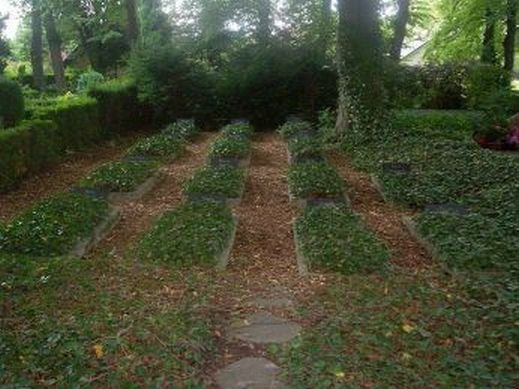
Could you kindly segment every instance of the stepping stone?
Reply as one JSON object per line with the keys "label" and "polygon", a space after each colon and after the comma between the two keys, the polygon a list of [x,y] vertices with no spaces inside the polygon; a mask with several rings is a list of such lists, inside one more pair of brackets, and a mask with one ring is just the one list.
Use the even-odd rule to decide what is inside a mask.
{"label": "stepping stone", "polygon": [[300,333],[301,327],[299,324],[293,323],[277,317],[267,312],[261,312],[254,314],[241,323],[232,327],[228,332],[229,336],[247,342],[262,344],[283,343],[290,341]]}
{"label": "stepping stone", "polygon": [[215,377],[217,385],[222,389],[281,389],[287,387],[276,378],[280,372],[280,368],[270,361],[264,358],[244,358],[235,363],[228,366],[217,373]]}

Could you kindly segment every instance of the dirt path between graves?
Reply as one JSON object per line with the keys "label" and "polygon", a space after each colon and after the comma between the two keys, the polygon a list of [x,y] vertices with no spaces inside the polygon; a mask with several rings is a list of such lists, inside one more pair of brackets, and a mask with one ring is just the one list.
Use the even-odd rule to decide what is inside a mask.
{"label": "dirt path between graves", "polygon": [[[235,213],[239,220],[238,230],[227,270],[215,280],[217,291],[210,306],[217,307],[219,317],[226,319],[216,331],[221,335],[217,357],[209,364],[204,378],[209,386],[216,387],[212,377],[216,371],[245,357],[260,357],[266,355],[265,348],[261,346],[226,338],[226,325],[258,311],[267,311],[277,316],[297,322],[305,327],[308,323],[301,322],[294,308],[308,300],[325,284],[325,276],[320,275],[300,276],[297,267],[292,229],[293,221],[297,214],[297,209],[289,202],[287,176],[288,162],[285,142],[276,134],[260,134],[255,138],[244,198],[239,206],[235,207]],[[257,298],[271,298],[277,296],[287,297],[295,302],[293,306],[264,308],[257,305]]]}
{"label": "dirt path between graves", "polygon": [[132,245],[150,228],[154,220],[165,212],[178,206],[182,200],[182,185],[194,172],[196,168],[203,166],[208,154],[208,148],[218,134],[214,133],[202,133],[195,141],[187,145],[186,150],[182,156],[161,168],[162,178],[158,184],[146,195],[138,201],[126,202],[120,205],[121,213],[121,219],[108,236],[91,254],[92,258],[102,252],[109,252],[114,256],[122,256],[126,250],[131,249]]}
{"label": "dirt path between graves", "polygon": [[388,244],[393,253],[392,262],[397,265],[413,269],[423,267],[431,264],[431,259],[424,248],[412,237],[402,221],[402,216],[412,216],[411,212],[385,202],[371,181],[368,175],[353,168],[347,158],[337,152],[330,152],[329,157],[330,161],[335,165],[346,182],[351,200],[353,210],[359,214],[367,225],[371,229]]}
{"label": "dirt path between graves", "polygon": [[120,158],[126,151],[142,134],[135,133],[124,137],[116,141],[111,141],[86,151],[76,152],[68,156],[58,164],[42,172],[28,178],[22,182],[19,188],[6,194],[0,194],[0,222],[4,222],[12,218],[17,214],[39,201],[52,195],[66,190],[86,175],[97,167],[103,164]]}

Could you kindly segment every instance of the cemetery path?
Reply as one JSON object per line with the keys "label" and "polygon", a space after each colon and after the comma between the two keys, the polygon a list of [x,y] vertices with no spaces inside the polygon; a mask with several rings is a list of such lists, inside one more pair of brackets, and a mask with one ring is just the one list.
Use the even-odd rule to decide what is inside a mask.
{"label": "cemetery path", "polygon": [[62,161],[56,165],[40,173],[28,178],[21,183],[18,189],[5,194],[0,194],[0,222],[6,222],[17,214],[39,201],[55,194],[66,190],[97,167],[105,163],[118,159],[123,156],[126,151],[141,135],[140,133],[134,133],[115,141],[111,141],[99,146],[94,147],[86,151],[76,152],[69,155]]}
{"label": "cemetery path", "polygon": [[209,145],[213,142],[218,133],[201,133],[195,141],[188,144],[185,151],[181,157],[161,167],[161,179],[152,190],[139,200],[126,202],[120,205],[121,219],[111,232],[91,255],[95,256],[102,252],[108,252],[116,257],[121,256],[136,243],[143,234],[149,230],[154,220],[165,212],[175,208],[182,202],[182,191],[184,182],[191,177],[196,169],[203,166],[207,157]]}
{"label": "cemetery path", "polygon": [[397,265],[409,268],[420,268],[431,264],[431,260],[426,251],[409,232],[402,220],[404,216],[412,216],[412,212],[392,204],[385,202],[368,175],[353,168],[348,159],[338,152],[330,152],[329,157],[330,162],[336,166],[339,172],[346,182],[353,210],[359,214],[368,227],[374,231],[388,246],[392,251],[392,262]]}

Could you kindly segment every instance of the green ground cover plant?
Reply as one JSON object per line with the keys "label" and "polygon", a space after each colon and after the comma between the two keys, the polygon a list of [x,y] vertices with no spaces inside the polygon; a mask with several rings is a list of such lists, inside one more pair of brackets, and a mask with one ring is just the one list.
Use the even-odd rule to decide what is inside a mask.
{"label": "green ground cover plant", "polygon": [[322,141],[319,137],[315,136],[297,136],[289,139],[288,144],[288,149],[290,154],[293,159],[297,160],[307,158],[318,157],[322,155],[323,147]]}
{"label": "green ground cover plant", "polygon": [[161,131],[163,134],[179,139],[190,140],[199,133],[199,129],[196,125],[194,120],[186,119],[181,119],[183,120],[178,120],[174,123],[171,124]]}
{"label": "green ground cover plant", "polygon": [[341,206],[320,206],[316,207],[307,207],[304,212],[295,222],[295,229],[302,253],[307,261],[307,265],[310,269],[330,271],[346,274],[369,273],[382,270],[389,259],[390,254],[386,246],[364,227],[360,219],[345,207]]}
{"label": "green ground cover plant", "polygon": [[215,141],[211,146],[209,154],[210,158],[232,158],[241,159],[245,158],[249,155],[250,151],[251,143],[248,138],[239,138],[226,136],[222,136]]}
{"label": "green ground cover plant", "polygon": [[149,234],[142,240],[139,250],[139,256],[143,259],[164,262],[176,266],[216,265],[216,258],[222,254],[231,239],[234,223],[232,212],[226,205],[219,203],[189,203],[177,209],[167,213],[157,222]]}
{"label": "green ground cover plant", "polygon": [[109,205],[104,201],[90,198],[81,195],[66,193],[41,202],[4,225],[0,225],[0,253],[18,253],[39,256],[57,256],[67,254],[80,240],[89,236],[97,225],[108,215]]}
{"label": "green ground cover plant", "polygon": [[288,121],[284,124],[278,129],[279,134],[286,139],[288,139],[294,136],[299,135],[303,132],[303,133],[312,129],[311,123],[301,120],[294,120],[292,121]]}
{"label": "green ground cover plant", "polygon": [[80,181],[80,186],[87,188],[95,188],[109,192],[131,192],[135,190],[158,171],[159,165],[156,161],[135,162],[123,161],[117,161],[102,166]]}
{"label": "green ground cover plant", "polygon": [[304,199],[321,197],[334,198],[340,197],[344,194],[345,186],[344,182],[335,168],[325,162],[310,162],[306,163],[292,164],[289,169],[288,175],[288,179],[290,190],[293,196]]}
{"label": "green ground cover plant", "polygon": [[240,197],[244,186],[245,174],[242,169],[231,166],[217,166],[219,167],[208,166],[197,171],[193,176],[186,184],[184,188],[185,194],[189,197],[210,197],[235,199]]}
{"label": "green ground cover plant", "polygon": [[222,135],[225,137],[234,137],[250,139],[254,133],[254,128],[248,124],[239,123],[237,124],[230,124],[226,126],[222,129]]}
{"label": "green ground cover plant", "polygon": [[178,157],[184,149],[185,143],[183,139],[171,136],[163,133],[149,137],[140,141],[129,150],[129,155],[141,155],[159,158],[170,159]]}
{"label": "green ground cover plant", "polygon": [[[199,387],[199,381],[193,377],[200,375],[217,348],[212,328],[212,316],[206,302],[211,283],[198,279],[196,275],[188,275],[159,268],[153,263],[138,262],[132,257],[125,257],[115,262],[110,256],[100,256],[92,260],[74,260],[65,257],[43,258],[0,255],[0,301],[9,301],[8,316],[10,320],[1,320],[2,332],[0,360],[0,386],[12,387],[43,386],[70,387],[95,384],[103,387],[144,385],[153,387],[162,385],[166,382],[183,387]],[[179,300],[165,290],[165,285],[179,285],[185,282],[187,286],[185,295]],[[195,294],[191,288],[198,283]]]}
{"label": "green ground cover plant", "polygon": [[328,317],[285,347],[271,347],[271,353],[286,371],[286,377],[293,387],[471,387],[513,387],[517,377],[517,325],[517,277],[512,274],[450,277],[435,269],[429,271],[406,273],[400,270],[382,275],[348,277],[333,285],[302,313],[305,317]]}

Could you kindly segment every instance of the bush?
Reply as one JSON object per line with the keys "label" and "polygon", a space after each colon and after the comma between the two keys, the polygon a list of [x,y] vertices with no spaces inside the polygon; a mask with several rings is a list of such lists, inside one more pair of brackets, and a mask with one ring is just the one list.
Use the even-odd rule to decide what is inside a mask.
{"label": "bush", "polygon": [[288,179],[291,193],[296,197],[306,199],[325,197],[326,198],[336,198],[341,197],[344,193],[344,181],[333,167],[323,161],[322,163],[307,163],[295,164],[290,167],[288,175]]}
{"label": "bush", "polygon": [[15,188],[21,180],[28,175],[42,170],[58,160],[62,154],[61,141],[56,125],[50,121],[35,120],[31,121],[23,122],[19,126],[2,131],[0,131],[0,192],[4,192]]}
{"label": "bush", "polygon": [[138,96],[138,90],[134,81],[125,79],[118,79],[96,85],[89,92],[89,96],[94,97],[99,103],[100,126],[107,132],[113,134],[120,134],[139,129],[151,121],[150,108],[145,104],[140,102]]}
{"label": "bush", "polygon": [[24,100],[22,90],[18,83],[4,78],[0,76],[0,130],[4,127],[12,127],[16,125],[18,121],[22,119],[24,114]]}
{"label": "bush", "polygon": [[129,154],[132,155],[141,155],[169,159],[178,157],[182,152],[184,150],[185,142],[182,138],[176,138],[166,134],[157,134],[159,135],[152,136],[140,141],[130,149]]}
{"label": "bush", "polygon": [[191,179],[187,183],[184,190],[186,195],[193,199],[200,198],[206,198],[218,200],[227,199],[236,199],[240,197],[243,190],[245,176],[243,170],[230,166],[222,166],[218,167],[207,167],[197,171]]}
{"label": "bush", "polygon": [[233,216],[231,210],[223,204],[209,203],[191,203],[165,214],[156,224],[151,231],[142,241],[139,250],[139,256],[144,259],[167,262],[175,266],[190,265],[216,265],[216,258],[222,254],[225,248],[229,244],[234,226]]}
{"label": "bush", "polygon": [[321,270],[334,271],[348,275],[358,273],[368,273],[380,270],[389,259],[389,251],[378,239],[363,226],[359,218],[344,208],[332,206],[322,206],[318,207],[307,207],[303,214],[296,220],[295,229],[303,256],[308,261],[307,266],[313,270]]}
{"label": "bush", "polygon": [[[467,107],[474,109],[484,109],[496,99],[500,95],[510,93],[511,87],[511,78],[510,73],[500,67],[495,65],[479,64],[468,67],[468,74],[465,87],[465,91],[467,103]],[[502,109],[506,107],[499,107]]]}
{"label": "bush", "polygon": [[222,129],[222,136],[229,138],[240,138],[249,139],[253,136],[254,132],[254,128],[250,125],[246,124],[229,124]]}
{"label": "bush", "polygon": [[77,85],[77,92],[81,94],[88,93],[92,89],[100,84],[104,82],[104,76],[100,73],[93,71],[92,71],[81,74],[79,77]]}
{"label": "bush", "polygon": [[156,173],[159,167],[156,162],[151,161],[149,162],[115,162],[109,163],[100,167],[80,181],[80,187],[91,188],[95,188],[103,191],[112,192],[130,192],[134,191],[148,179]]}
{"label": "bush", "polygon": [[79,195],[67,193],[59,195],[49,200],[43,201],[22,214],[6,225],[0,227],[0,252],[9,253],[18,253],[39,256],[58,256],[67,254],[80,240],[88,237],[99,223],[108,215],[108,204],[104,201],[94,199]]}
{"label": "bush", "polygon": [[323,147],[322,141],[319,137],[315,136],[300,136],[298,137],[293,137],[289,140],[288,145],[288,149],[291,156],[293,158],[296,160],[308,158],[318,157],[322,155]]}

